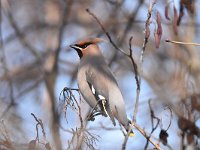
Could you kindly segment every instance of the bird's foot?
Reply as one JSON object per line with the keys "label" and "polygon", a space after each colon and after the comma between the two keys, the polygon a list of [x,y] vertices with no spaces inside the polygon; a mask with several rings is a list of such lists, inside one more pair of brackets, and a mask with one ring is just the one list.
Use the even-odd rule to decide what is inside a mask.
{"label": "bird's foot", "polygon": [[94,121],[95,120],[95,116],[100,115],[96,112],[92,112],[88,115],[87,120],[90,121]]}

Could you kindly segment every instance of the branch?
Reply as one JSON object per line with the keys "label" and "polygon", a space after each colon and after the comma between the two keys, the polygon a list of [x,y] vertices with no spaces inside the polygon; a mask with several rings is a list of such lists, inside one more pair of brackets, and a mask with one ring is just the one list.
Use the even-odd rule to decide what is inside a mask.
{"label": "branch", "polygon": [[[140,80],[142,79],[138,78],[138,74],[137,65],[134,60],[132,54],[132,50],[131,46],[132,36],[129,41],[129,46],[130,54],[128,54],[123,50],[118,47],[113,41],[110,35],[106,29],[104,27],[100,21],[96,16],[96,15],[92,13],[89,9],[86,9],[86,10],[97,22],[100,26],[101,28],[108,38],[112,46],[116,49],[122,53],[126,56],[130,58],[133,65],[134,70],[135,74],[135,78],[137,86],[136,102],[137,106],[136,104],[135,109],[136,110],[137,110],[139,98],[140,92],[140,85],[141,81]],[[133,114],[135,114],[134,117],[135,119],[136,117],[136,113]],[[138,111],[134,111],[136,112]]]}
{"label": "branch", "polygon": [[42,120],[37,118],[32,112],[31,114],[34,118],[37,123],[36,126],[36,133],[37,131],[36,141],[37,139],[39,143],[39,135],[38,130],[38,126],[39,124],[42,130],[43,136],[46,142],[46,135],[43,124]]}
{"label": "branch", "polygon": [[[144,53],[146,49],[146,45],[147,45],[150,34],[150,30],[149,28],[151,16],[152,10],[154,5],[156,4],[157,0],[154,1],[152,5],[152,0],[148,0],[150,1],[149,3],[149,7],[147,15],[147,19],[145,25],[145,33],[144,33],[145,35],[143,44],[140,57],[141,69],[140,75],[139,78],[139,85],[141,85],[141,76],[143,73],[143,65],[144,57]],[[138,97],[139,98],[136,98],[135,106],[133,114],[133,121],[137,122],[136,121],[136,116],[138,111],[139,99],[140,92],[139,90],[137,91]]]}
{"label": "branch", "polygon": [[132,63],[134,70],[135,74],[135,78],[137,86],[137,90],[140,90],[140,85],[138,77],[138,70],[137,65],[132,55],[132,44],[131,44],[133,37],[130,37],[129,42],[129,48],[130,54],[129,55],[125,55],[129,57]]}
{"label": "branch", "polygon": [[160,146],[153,141],[151,140],[153,139],[149,138],[145,131],[141,128],[135,123],[133,121],[132,125],[145,137],[157,150],[162,150]]}
{"label": "branch", "polygon": [[127,53],[125,52],[121,49],[115,44],[107,30],[106,30],[100,21],[96,16],[96,15],[92,13],[89,9],[86,9],[86,10],[97,22],[100,26],[103,31],[106,35],[109,40],[109,41],[115,49],[119,51],[125,55],[127,56],[129,54],[125,54]]}
{"label": "branch", "polygon": [[[137,14],[139,11],[139,10],[144,2],[144,0],[139,0],[139,1],[136,7],[135,8],[137,9],[133,10],[133,12],[126,18],[128,19],[126,25],[125,29],[124,29],[122,37],[121,35],[121,40],[119,42],[119,46],[121,46],[124,42],[126,38],[126,37],[128,34],[129,30],[133,29],[132,28],[133,23],[135,23],[135,19]],[[111,62],[110,60],[109,67],[113,61],[117,58],[117,54],[119,53],[115,53],[111,59]],[[117,9],[116,11],[118,11]]]}
{"label": "branch", "polygon": [[[151,122],[152,128],[151,133],[149,135],[144,149],[146,150],[148,146],[149,142],[149,140],[148,140],[151,136],[153,133],[157,128],[160,122],[160,119],[159,118],[155,116],[153,109],[151,105],[151,100],[148,101],[150,112]],[[154,119],[157,121],[155,127],[154,124]]]}
{"label": "branch", "polygon": [[10,99],[10,103],[4,111],[3,111],[1,116],[0,117],[0,118],[4,116],[9,110],[11,107],[15,105],[14,92],[13,82],[9,74],[8,63],[7,65],[6,59],[6,55],[4,47],[4,43],[2,33],[2,12],[3,8],[2,5],[2,1],[0,0],[0,43],[2,50],[2,56],[0,57],[0,61],[2,61],[2,66],[4,74],[8,81],[9,91],[10,97],[9,95]]}
{"label": "branch", "polygon": [[58,68],[58,64],[59,60],[58,62],[60,52],[62,48],[61,45],[63,40],[63,36],[65,32],[64,33],[65,25],[66,25],[70,14],[71,8],[73,1],[71,0],[66,1],[66,2],[63,0],[63,4],[64,8],[62,16],[62,22],[61,22],[58,34],[58,45],[55,51],[56,52],[55,55],[55,61],[53,69],[54,70],[57,72]]}
{"label": "branch", "polygon": [[189,43],[177,41],[166,39],[165,41],[169,43],[178,44],[183,45],[187,45],[200,46],[200,44],[198,43]]}
{"label": "branch", "polygon": [[8,19],[17,36],[21,44],[31,52],[31,54],[32,54],[39,60],[41,60],[42,59],[40,55],[37,51],[39,51],[34,47],[30,45],[30,44],[25,37],[25,36],[21,31],[18,26],[16,21],[14,19],[12,12],[8,11],[7,13]]}

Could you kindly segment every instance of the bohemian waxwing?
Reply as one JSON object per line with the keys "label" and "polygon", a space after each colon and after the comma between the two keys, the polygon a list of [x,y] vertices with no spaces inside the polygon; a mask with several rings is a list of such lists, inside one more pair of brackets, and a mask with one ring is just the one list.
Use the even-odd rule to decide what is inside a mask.
{"label": "bohemian waxwing", "polygon": [[[94,39],[89,39],[77,42],[76,44],[69,46],[76,50],[80,58],[80,63],[78,69],[78,76],[77,74],[78,85],[80,92],[83,97],[93,110],[104,116],[109,116],[113,123],[115,127],[116,124],[114,118],[116,118],[119,122],[119,123],[123,125],[127,132],[131,130],[129,136],[133,136],[134,134],[131,129],[130,121],[128,119],[126,114],[124,101],[116,80],[114,76],[106,63],[102,54],[97,44],[105,40],[98,38],[92,38]],[[90,119],[90,120],[94,120],[94,114]]]}

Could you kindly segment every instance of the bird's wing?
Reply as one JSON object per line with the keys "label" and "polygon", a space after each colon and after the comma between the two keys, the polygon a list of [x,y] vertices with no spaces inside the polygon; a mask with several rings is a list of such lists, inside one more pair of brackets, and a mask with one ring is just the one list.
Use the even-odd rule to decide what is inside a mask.
{"label": "bird's wing", "polygon": [[79,89],[81,93],[81,94],[86,101],[90,106],[91,108],[95,108],[95,107],[97,103],[97,101],[93,93],[92,92],[90,87],[87,81],[86,76],[87,66],[85,67],[80,67],[79,69],[77,78],[78,82]]}
{"label": "bird's wing", "polygon": [[107,65],[102,64],[98,64],[98,67],[96,68],[97,65],[93,66],[93,65],[88,68],[91,68],[87,70],[86,74],[86,78],[87,82],[91,85],[91,89],[96,98],[101,99],[101,100],[104,99],[106,100],[106,103],[104,104],[100,103],[100,108],[106,112],[108,114],[112,121],[115,126],[116,124],[114,119],[114,115],[112,114],[112,110],[110,109],[109,102],[109,84],[117,84],[117,83],[114,77],[109,69]]}

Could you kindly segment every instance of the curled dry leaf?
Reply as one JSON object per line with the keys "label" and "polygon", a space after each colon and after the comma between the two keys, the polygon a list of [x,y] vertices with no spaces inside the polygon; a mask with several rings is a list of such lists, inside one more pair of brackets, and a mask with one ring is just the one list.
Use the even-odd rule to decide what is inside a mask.
{"label": "curled dry leaf", "polygon": [[156,48],[159,48],[159,42],[160,44],[159,38],[157,32],[156,28],[155,30],[154,28],[154,38],[156,46]]}
{"label": "curled dry leaf", "polygon": [[52,150],[52,149],[49,143],[47,143],[46,142],[45,147],[47,150]]}
{"label": "curled dry leaf", "polygon": [[200,100],[196,97],[198,96],[194,94],[194,95],[191,96],[191,102],[192,110],[195,110],[200,111]]}
{"label": "curled dry leaf", "polygon": [[169,5],[168,3],[165,7],[165,18],[168,20],[170,20],[169,15]]}
{"label": "curled dry leaf", "polygon": [[155,28],[154,33],[154,37],[156,45],[156,48],[159,48],[160,42],[162,36],[162,32],[161,19],[160,13],[157,11],[157,21],[156,19],[157,23],[157,31]]}
{"label": "curled dry leaf", "polygon": [[31,140],[28,145],[29,149],[31,150],[35,150],[36,148],[36,140]]}
{"label": "curled dry leaf", "polygon": [[187,138],[188,144],[192,144],[194,141],[194,135],[190,133],[188,135],[187,133]]}
{"label": "curled dry leaf", "polygon": [[167,145],[168,141],[167,142],[168,134],[165,130],[162,129],[160,132],[159,137],[161,141],[163,144],[163,145]]}
{"label": "curled dry leaf", "polygon": [[192,14],[194,14],[194,0],[181,0],[180,3],[180,5],[184,5],[187,10]]}
{"label": "curled dry leaf", "polygon": [[161,19],[160,13],[157,11],[157,25],[158,29],[157,27],[157,33],[159,37],[159,41],[161,39],[162,33]]}
{"label": "curled dry leaf", "polygon": [[186,119],[182,117],[181,116],[178,120],[178,125],[180,129],[184,132],[190,133],[197,136],[198,137],[200,137],[200,130],[193,121],[192,123],[191,121]]}
{"label": "curled dry leaf", "polygon": [[183,4],[180,4],[180,8],[179,15],[177,22],[177,26],[179,26],[181,22],[182,18],[184,15],[184,8]]}
{"label": "curled dry leaf", "polygon": [[175,34],[177,35],[178,33],[177,26],[178,16],[176,7],[174,5],[173,9],[174,13],[173,24],[173,29]]}

